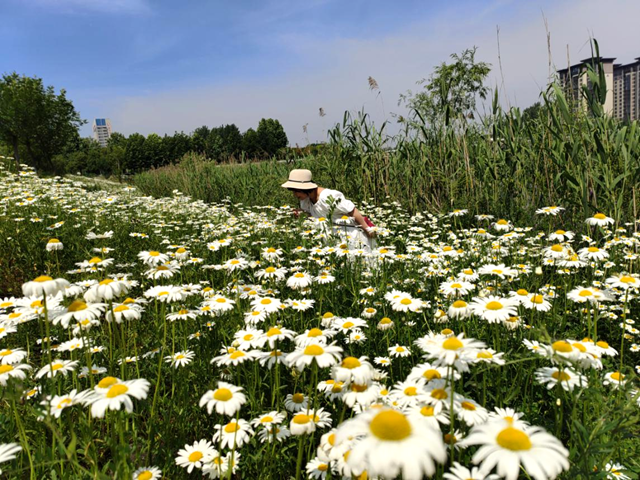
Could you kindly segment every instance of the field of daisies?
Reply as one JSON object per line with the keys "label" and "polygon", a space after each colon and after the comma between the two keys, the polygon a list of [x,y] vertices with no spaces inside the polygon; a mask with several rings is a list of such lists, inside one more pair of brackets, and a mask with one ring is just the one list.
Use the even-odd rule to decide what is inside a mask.
{"label": "field of daisies", "polygon": [[231,202],[210,205],[179,195],[161,199],[141,196],[131,186],[106,193],[60,177],[42,179],[26,168],[19,176],[0,171],[0,424],[0,464],[2,478],[59,479],[302,478],[418,480],[427,477],[453,480],[587,478],[635,479],[640,469],[640,357],[638,249],[640,238],[632,224],[616,225],[606,212],[594,212],[591,218],[566,219],[560,206],[533,206],[528,224],[500,217],[500,212],[405,213],[394,203],[361,206],[377,225],[376,246],[371,252],[349,248],[325,219],[295,219],[292,206],[245,207]]}

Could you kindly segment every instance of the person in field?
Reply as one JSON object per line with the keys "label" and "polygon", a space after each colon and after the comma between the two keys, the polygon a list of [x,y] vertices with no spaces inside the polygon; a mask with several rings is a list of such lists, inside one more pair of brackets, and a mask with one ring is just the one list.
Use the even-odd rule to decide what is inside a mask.
{"label": "person in field", "polygon": [[331,223],[332,232],[338,234],[346,240],[349,248],[370,250],[373,246],[373,240],[375,236],[375,228],[368,218],[363,216],[352,201],[346,199],[342,192],[322,187],[312,182],[312,172],[305,169],[295,169],[290,172],[288,180],[281,186],[291,191],[300,202],[300,210],[308,215]]}

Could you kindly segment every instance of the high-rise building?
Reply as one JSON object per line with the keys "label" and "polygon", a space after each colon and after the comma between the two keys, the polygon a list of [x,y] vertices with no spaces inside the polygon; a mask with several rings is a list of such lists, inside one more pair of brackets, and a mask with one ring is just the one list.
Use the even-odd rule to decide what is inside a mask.
{"label": "high-rise building", "polygon": [[93,125],[93,134],[94,138],[102,147],[106,147],[112,132],[110,119],[95,119]]}
{"label": "high-rise building", "polygon": [[[604,109],[606,113],[620,120],[640,120],[640,57],[636,57],[635,62],[623,65],[613,63],[616,58],[599,58],[604,70],[607,93],[605,100]],[[585,59],[579,63],[558,71],[559,80],[568,98],[573,100],[575,105],[580,105],[585,108],[585,101],[581,94],[582,87],[590,84],[586,71],[587,65],[591,63],[592,59]]]}
{"label": "high-rise building", "polygon": [[617,65],[614,71],[615,93],[615,117],[626,120],[640,120],[640,57],[637,57],[634,62],[624,65]]}

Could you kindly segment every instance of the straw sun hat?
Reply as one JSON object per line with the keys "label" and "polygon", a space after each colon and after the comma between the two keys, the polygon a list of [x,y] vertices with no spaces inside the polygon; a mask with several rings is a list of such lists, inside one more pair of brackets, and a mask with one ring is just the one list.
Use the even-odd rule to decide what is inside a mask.
{"label": "straw sun hat", "polygon": [[290,188],[302,190],[306,190],[313,189],[319,186],[312,182],[312,174],[310,170],[304,169],[295,169],[290,172],[289,176],[288,181],[281,185],[285,188]]}

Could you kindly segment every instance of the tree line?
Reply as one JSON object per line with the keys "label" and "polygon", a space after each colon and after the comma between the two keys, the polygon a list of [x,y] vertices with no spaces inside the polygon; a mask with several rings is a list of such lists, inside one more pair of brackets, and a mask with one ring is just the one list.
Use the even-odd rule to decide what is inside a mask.
{"label": "tree line", "polygon": [[250,128],[242,133],[234,123],[217,127],[200,126],[190,134],[182,132],[161,136],[154,134],[144,135],[137,133],[126,136],[116,132],[112,134],[106,148],[101,147],[93,138],[81,138],[79,130],[86,121],[82,120],[63,88],[57,94],[53,86],[45,86],[41,78],[21,76],[15,73],[3,75],[0,81],[0,153],[12,155],[17,166],[20,162],[28,164],[43,172],[62,174],[69,173],[116,175],[138,172],[178,162],[188,153],[193,152],[217,162],[239,161],[287,156],[288,137],[278,119],[261,119],[256,129]]}

